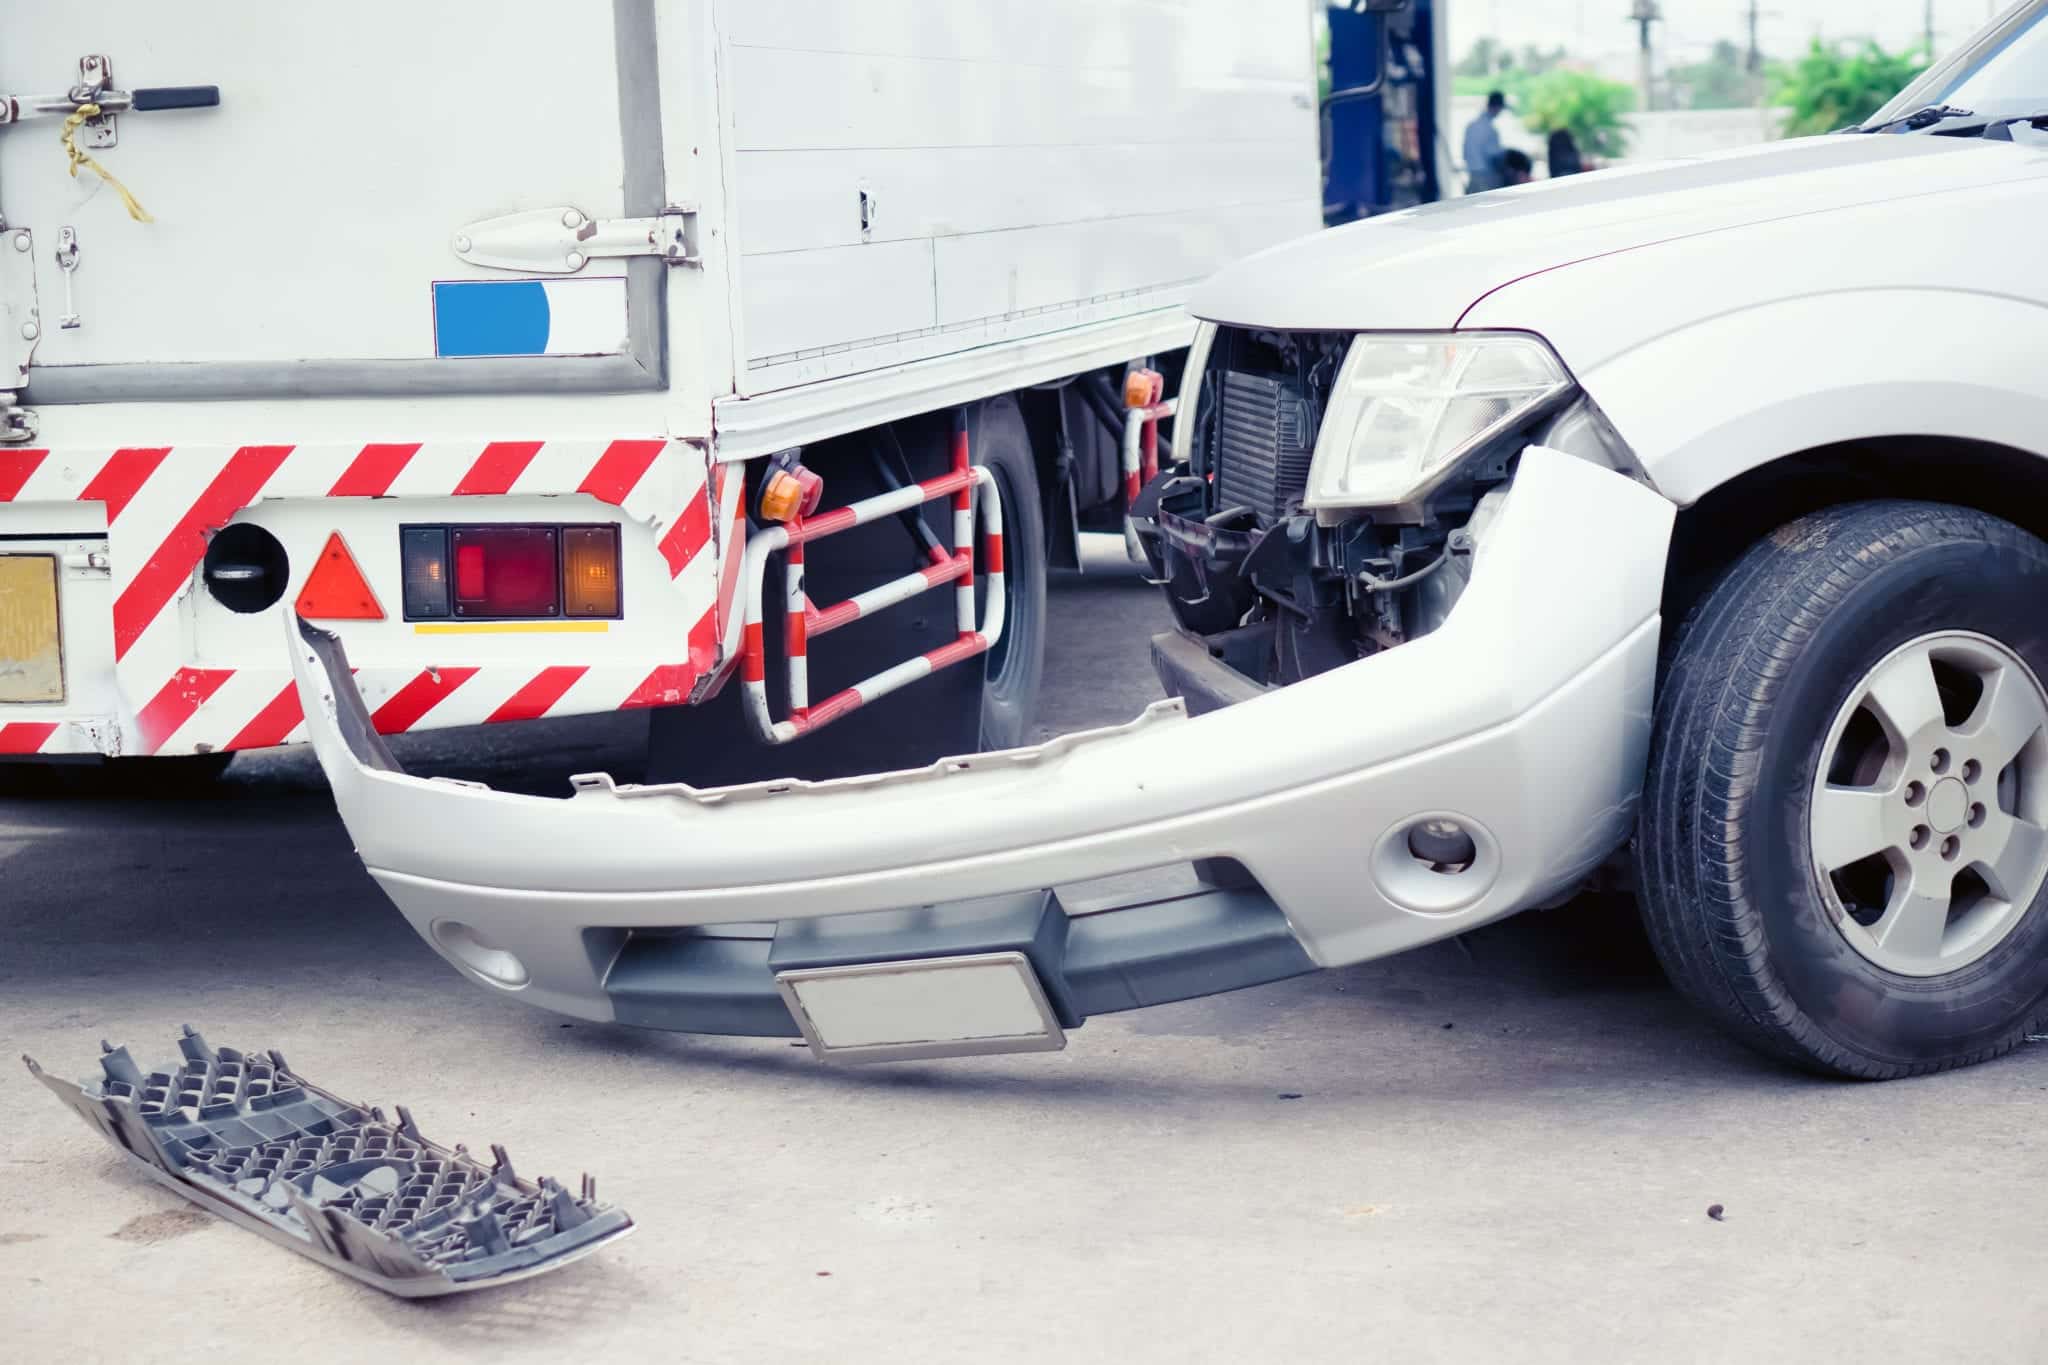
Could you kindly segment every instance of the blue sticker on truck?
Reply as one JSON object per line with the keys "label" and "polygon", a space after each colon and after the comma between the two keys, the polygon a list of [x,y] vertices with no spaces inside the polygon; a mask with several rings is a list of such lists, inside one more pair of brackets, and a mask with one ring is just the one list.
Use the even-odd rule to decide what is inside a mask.
{"label": "blue sticker on truck", "polygon": [[444,281],[432,284],[436,357],[618,354],[625,349],[627,330],[625,282],[621,276],[566,280]]}

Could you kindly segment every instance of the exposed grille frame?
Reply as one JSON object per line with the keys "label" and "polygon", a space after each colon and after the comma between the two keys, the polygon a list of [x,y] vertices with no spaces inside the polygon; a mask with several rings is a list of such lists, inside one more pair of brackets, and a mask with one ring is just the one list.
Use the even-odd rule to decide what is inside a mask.
{"label": "exposed grille frame", "polygon": [[1222,328],[1212,350],[1202,393],[1203,411],[1196,417],[1205,449],[1201,464],[1214,475],[1211,511],[1248,508],[1260,528],[1269,528],[1298,513],[1304,495],[1329,384],[1352,337],[1325,333],[1262,333],[1236,328]]}

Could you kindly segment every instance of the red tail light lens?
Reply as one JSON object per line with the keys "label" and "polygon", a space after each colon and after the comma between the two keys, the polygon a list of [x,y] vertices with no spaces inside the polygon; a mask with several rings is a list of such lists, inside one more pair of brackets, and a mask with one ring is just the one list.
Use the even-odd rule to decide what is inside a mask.
{"label": "red tail light lens", "polygon": [[475,603],[485,599],[485,553],[483,545],[471,543],[459,546],[456,558],[456,596],[461,601]]}
{"label": "red tail light lens", "polygon": [[569,618],[618,618],[621,614],[619,527],[613,526],[478,525],[401,527],[405,618],[411,620],[458,618],[478,620]]}
{"label": "red tail light lens", "polygon": [[456,563],[456,616],[461,617],[506,618],[556,617],[560,612],[558,532],[553,527],[510,526],[453,527],[451,534]]}

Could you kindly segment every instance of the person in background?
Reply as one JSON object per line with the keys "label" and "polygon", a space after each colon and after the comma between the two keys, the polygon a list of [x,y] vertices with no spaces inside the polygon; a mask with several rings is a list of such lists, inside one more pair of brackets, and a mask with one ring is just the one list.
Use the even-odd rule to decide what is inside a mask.
{"label": "person in background", "polygon": [[1551,178],[1580,173],[1585,169],[1579,148],[1571,131],[1566,128],[1556,128],[1549,134],[1547,146],[1548,173]]}
{"label": "person in background", "polygon": [[1501,161],[1503,186],[1523,185],[1530,183],[1533,177],[1533,162],[1527,154],[1517,149],[1508,149],[1502,155]]}
{"label": "person in background", "polygon": [[1463,137],[1463,156],[1468,177],[1467,192],[1474,194],[1501,187],[1505,182],[1502,167],[1503,148],[1495,122],[1498,116],[1507,107],[1503,91],[1495,90],[1488,94],[1484,111],[1475,117],[1465,130]]}

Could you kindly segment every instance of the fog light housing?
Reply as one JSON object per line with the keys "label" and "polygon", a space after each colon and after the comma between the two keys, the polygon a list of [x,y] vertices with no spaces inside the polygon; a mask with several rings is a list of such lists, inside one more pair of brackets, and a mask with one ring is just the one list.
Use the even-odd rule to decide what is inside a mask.
{"label": "fog light housing", "polygon": [[1500,877],[1503,859],[1499,842],[1482,823],[1463,813],[1439,809],[1416,812],[1388,827],[1372,846],[1368,863],[1374,889],[1399,909],[1423,915],[1446,915],[1464,912],[1479,903]]}

